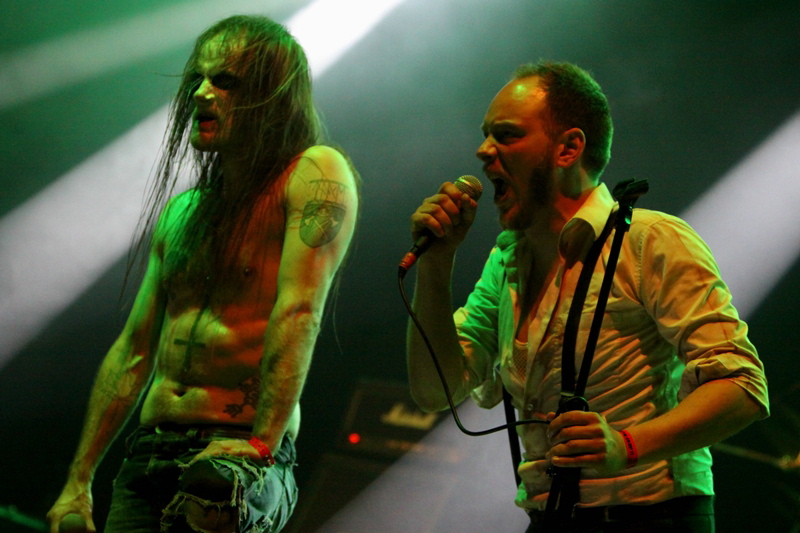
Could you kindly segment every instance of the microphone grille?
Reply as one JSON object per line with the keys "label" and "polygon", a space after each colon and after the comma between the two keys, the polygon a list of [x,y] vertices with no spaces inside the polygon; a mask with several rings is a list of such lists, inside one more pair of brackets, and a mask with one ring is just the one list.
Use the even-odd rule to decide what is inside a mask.
{"label": "microphone grille", "polygon": [[482,185],[479,179],[472,175],[463,175],[456,180],[454,184],[461,192],[466,194],[474,200],[478,201],[482,194]]}

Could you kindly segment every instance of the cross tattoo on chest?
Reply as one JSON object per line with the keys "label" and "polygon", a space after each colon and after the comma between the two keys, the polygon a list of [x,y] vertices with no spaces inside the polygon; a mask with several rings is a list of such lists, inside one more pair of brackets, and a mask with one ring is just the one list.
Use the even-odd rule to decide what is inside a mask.
{"label": "cross tattoo on chest", "polygon": [[204,312],[208,302],[207,299],[202,308],[198,312],[190,331],[188,339],[175,339],[174,344],[178,346],[185,346],[186,348],[181,371],[183,377],[187,376],[191,368],[192,362],[192,348],[205,348],[206,344],[194,340],[199,322]]}
{"label": "cross tattoo on chest", "polygon": [[182,339],[175,339],[173,344],[180,346],[186,346],[182,368],[182,374],[185,375],[188,373],[191,367],[192,352],[192,348],[196,347],[199,348],[204,348],[207,346],[205,344],[200,342],[196,342],[192,340],[193,335],[190,335],[190,338],[186,340]]}

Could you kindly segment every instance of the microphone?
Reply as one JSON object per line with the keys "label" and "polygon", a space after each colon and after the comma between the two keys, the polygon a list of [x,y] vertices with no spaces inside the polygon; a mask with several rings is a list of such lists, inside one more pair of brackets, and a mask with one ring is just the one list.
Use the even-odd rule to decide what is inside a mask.
{"label": "microphone", "polygon": [[[411,249],[403,258],[400,263],[400,275],[403,276],[415,263],[420,256],[425,252],[436,237],[429,230],[425,229],[417,239]],[[475,176],[469,175],[463,175],[456,180],[454,184],[462,193],[466,194],[475,201],[478,201],[482,193],[482,184]]]}

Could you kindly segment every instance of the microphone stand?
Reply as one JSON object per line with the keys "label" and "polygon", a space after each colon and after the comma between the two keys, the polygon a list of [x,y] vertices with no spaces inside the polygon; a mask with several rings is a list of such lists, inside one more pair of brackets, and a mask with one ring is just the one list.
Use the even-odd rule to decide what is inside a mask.
{"label": "microphone stand", "polygon": [[[630,179],[617,184],[612,193],[619,203],[619,210],[610,216],[603,231],[593,245],[588,254],[578,282],[565,329],[562,357],[562,390],[557,415],[570,411],[589,411],[589,406],[584,394],[604,314],[623,240],[630,226],[634,204],[638,198],[646,193],[649,187],[646,180],[636,181]],[[579,483],[581,469],[552,466],[548,471],[552,482],[543,520],[543,533],[557,532],[567,526],[580,499]],[[591,326],[577,383],[574,377],[575,345],[580,317],[594,267],[610,231],[612,218],[615,218],[615,234],[611,247]]]}

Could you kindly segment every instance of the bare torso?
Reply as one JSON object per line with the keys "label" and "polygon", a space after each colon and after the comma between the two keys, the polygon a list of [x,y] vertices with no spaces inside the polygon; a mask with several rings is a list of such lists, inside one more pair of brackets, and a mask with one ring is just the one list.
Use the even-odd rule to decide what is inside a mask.
{"label": "bare torso", "polygon": [[[152,426],[166,422],[185,424],[221,424],[251,427],[255,417],[259,391],[262,386],[259,369],[263,351],[265,334],[277,293],[277,281],[285,224],[282,194],[263,199],[266,204],[257,209],[245,235],[244,245],[237,255],[236,269],[231,276],[214,286],[222,296],[213,301],[197,285],[179,279],[162,280],[166,301],[164,316],[160,331],[153,380],[144,400],[140,421],[143,425]],[[192,194],[183,194],[175,203],[166,228],[175,228],[184,218],[184,208]],[[296,438],[300,419],[299,404],[295,408],[287,429],[287,434]],[[155,239],[154,245],[162,248],[159,252],[163,257],[169,250],[168,239]]]}

